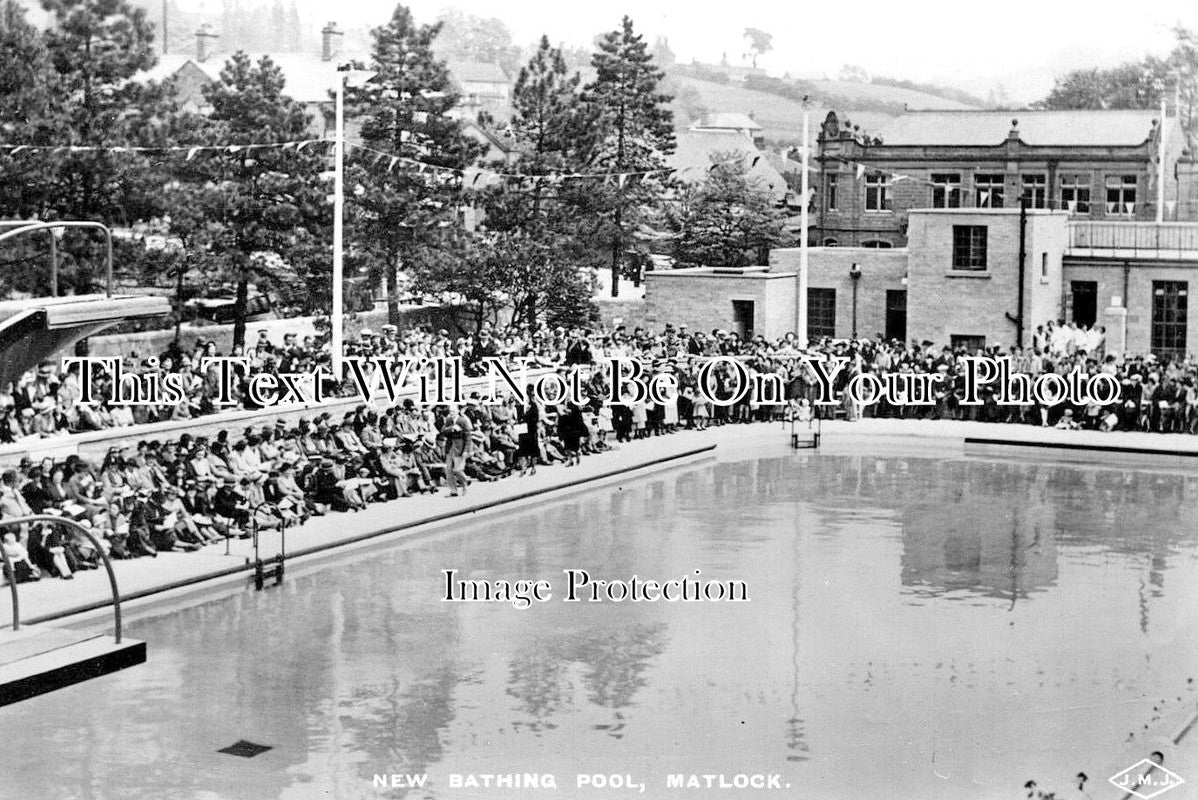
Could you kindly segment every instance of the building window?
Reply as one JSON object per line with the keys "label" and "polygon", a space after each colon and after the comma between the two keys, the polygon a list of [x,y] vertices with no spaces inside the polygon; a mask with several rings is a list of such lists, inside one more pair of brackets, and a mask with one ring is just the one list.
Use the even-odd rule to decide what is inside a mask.
{"label": "building window", "polygon": [[1029,208],[1047,208],[1047,177],[1043,174],[1024,174],[1022,178],[1023,195],[1027,197]]}
{"label": "building window", "polygon": [[1090,184],[1088,179],[1078,176],[1068,176],[1061,179],[1061,208],[1072,214],[1086,215],[1090,213]]}
{"label": "building window", "polygon": [[861,246],[865,248],[878,249],[890,249],[893,245],[889,241],[879,240],[865,240]]}
{"label": "building window", "polygon": [[826,196],[826,210],[835,212],[838,208],[838,175],[834,174],[827,174],[825,188]]}
{"label": "building window", "polygon": [[1041,260],[1041,281],[1046,284],[1049,280],[1048,275],[1049,260],[1048,262],[1048,252],[1043,252]]}
{"label": "building window", "polygon": [[823,243],[823,247],[838,247],[838,240],[834,238],[826,238]]}
{"label": "building window", "polygon": [[971,354],[984,349],[986,345],[986,337],[978,335],[968,335],[952,334],[950,337],[950,346],[954,351],[963,350]]}
{"label": "building window", "polygon": [[1186,351],[1188,304],[1188,283],[1184,281],[1152,281],[1151,351],[1159,355],[1183,355]]}
{"label": "building window", "polygon": [[1136,204],[1136,188],[1137,180],[1135,175],[1124,175],[1120,176],[1107,176],[1106,183],[1107,214],[1114,215],[1134,216]]}
{"label": "building window", "polygon": [[953,227],[953,243],[952,266],[953,270],[960,270],[979,271],[987,269],[987,226],[957,225]]}
{"label": "building window", "polygon": [[890,180],[888,175],[878,173],[866,176],[866,184],[865,211],[870,212],[880,212],[892,210],[891,188]]}
{"label": "building window", "polygon": [[976,206],[980,208],[1004,208],[1005,175],[1000,174],[980,174],[975,177]]}
{"label": "building window", "polygon": [[960,208],[960,195],[961,177],[959,173],[933,173],[931,177],[932,183],[932,208]]}
{"label": "building window", "polygon": [[808,340],[817,340],[822,338],[835,336],[836,301],[836,294],[835,289],[827,288],[809,288],[807,300],[808,313],[807,317],[808,333]]}

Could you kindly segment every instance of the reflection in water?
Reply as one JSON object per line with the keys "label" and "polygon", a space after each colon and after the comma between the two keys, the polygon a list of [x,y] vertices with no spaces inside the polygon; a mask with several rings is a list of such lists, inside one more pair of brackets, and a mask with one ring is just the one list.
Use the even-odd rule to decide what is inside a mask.
{"label": "reflection in water", "polygon": [[[823,797],[1010,797],[1027,776],[1094,774],[1163,698],[1181,696],[1194,669],[1198,572],[1194,551],[1198,479],[1193,473],[970,458],[873,457],[791,453],[755,460],[701,465],[589,494],[426,541],[353,554],[265,593],[241,594],[135,624],[133,633],[150,641],[149,665],[0,712],[6,755],[0,773],[5,796],[162,798],[375,797],[374,773],[429,772],[433,786],[411,797],[442,797],[450,772],[555,772],[564,797],[574,796],[574,771],[634,772],[656,796],[667,772],[775,772]],[[561,604],[564,568],[584,568],[597,577],[668,579],[699,567],[705,576],[744,579],[752,604]],[[505,604],[443,604],[438,599],[445,567],[472,579],[547,579],[556,585],[555,600],[522,611]],[[250,761],[214,753],[241,737],[275,748]]]}

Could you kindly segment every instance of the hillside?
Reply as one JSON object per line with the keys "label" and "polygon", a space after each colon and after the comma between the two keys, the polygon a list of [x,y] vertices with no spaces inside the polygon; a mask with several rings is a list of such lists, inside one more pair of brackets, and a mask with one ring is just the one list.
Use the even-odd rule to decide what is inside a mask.
{"label": "hillside", "polygon": [[[665,88],[676,95],[672,104],[677,126],[684,129],[702,116],[703,111],[714,111],[750,113],[763,128],[763,136],[771,143],[796,143],[801,139],[802,107],[800,102],[770,93],[752,90],[729,84],[715,83],[687,76],[672,73]],[[842,120],[847,118],[867,131],[875,131],[897,114],[874,111],[858,110],[859,104],[833,106],[815,97],[811,106],[811,135],[813,144],[819,127],[829,110],[836,110]]]}
{"label": "hillside", "polygon": [[827,98],[842,98],[847,103],[866,105],[890,106],[899,109],[905,108],[921,110],[963,110],[976,107],[967,104],[932,94],[911,89],[881,84],[831,80],[801,81],[802,86],[811,88],[816,96]]}

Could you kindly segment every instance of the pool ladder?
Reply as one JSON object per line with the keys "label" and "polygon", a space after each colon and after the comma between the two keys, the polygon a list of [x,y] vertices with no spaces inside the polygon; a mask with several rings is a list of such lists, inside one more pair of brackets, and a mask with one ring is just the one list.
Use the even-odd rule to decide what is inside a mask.
{"label": "pool ladder", "polygon": [[[263,502],[254,507],[251,511],[251,520],[253,537],[254,559],[254,583],[256,592],[265,589],[267,579],[273,578],[275,587],[283,582],[285,571],[286,534],[287,520],[271,503]],[[268,507],[280,520],[280,551],[276,556],[264,562],[260,557],[259,548],[259,534],[258,511],[264,507]]]}
{"label": "pool ladder", "polygon": [[819,449],[822,430],[822,420],[814,417],[804,421],[797,419],[797,415],[792,414],[790,421],[790,438],[792,449]]}

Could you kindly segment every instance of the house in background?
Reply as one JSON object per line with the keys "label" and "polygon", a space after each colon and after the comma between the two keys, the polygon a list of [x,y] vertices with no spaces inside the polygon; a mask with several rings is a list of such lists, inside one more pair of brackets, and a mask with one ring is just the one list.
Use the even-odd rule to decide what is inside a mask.
{"label": "house in background", "polygon": [[762,126],[756,122],[752,114],[745,114],[737,112],[711,112],[690,126],[689,130],[693,132],[723,132],[730,131],[740,134],[759,147],[764,143],[763,130]]}
{"label": "house in background", "polygon": [[[369,53],[343,52],[341,48],[343,32],[331,21],[321,30],[321,53],[247,53],[254,63],[266,55],[281,71],[284,77],[286,94],[305,106],[311,118],[311,134],[320,138],[333,133],[333,97],[339,76],[337,66],[350,61],[370,61]],[[203,95],[205,85],[219,80],[220,73],[230,54],[218,53],[219,35],[205,25],[196,32],[195,54],[170,54],[161,56],[156,66],[138,75],[139,79],[161,81],[170,79],[174,81],[176,99],[184,109],[206,114],[210,109]],[[352,124],[347,126],[347,133],[352,136]]]}
{"label": "house in background", "polygon": [[462,118],[475,119],[479,113],[485,111],[497,120],[506,120],[511,114],[510,106],[512,81],[498,64],[474,61],[449,60],[447,64],[451,78],[461,94],[461,100],[456,111]]}
{"label": "house in background", "polygon": [[826,245],[892,247],[906,243],[908,210],[934,208],[1018,208],[1020,197],[1026,195],[1030,208],[1066,210],[1073,219],[1136,221],[1155,219],[1160,138],[1165,135],[1165,220],[1193,220],[1195,209],[1183,200],[1175,169],[1186,147],[1185,134],[1176,116],[1168,116],[1163,126],[1158,123],[1159,111],[1129,110],[1071,111],[936,111],[908,111],[871,136],[843,129],[835,113],[828,114],[818,136],[816,214],[813,240]]}
{"label": "house in background", "polygon": [[675,151],[667,159],[668,165],[675,170],[675,176],[684,183],[693,184],[702,183],[710,173],[714,163],[727,159],[741,159],[747,168],[749,180],[763,191],[768,191],[778,205],[785,202],[791,194],[786,178],[776,167],[773,159],[740,132],[730,129],[693,130],[677,133]]}
{"label": "house in background", "polygon": [[[282,71],[285,81],[285,93],[304,105],[312,118],[311,131],[314,136],[327,136],[333,133],[333,97],[338,79],[338,65],[351,62],[371,63],[370,52],[343,50],[344,33],[335,22],[329,22],[321,29],[321,49],[319,53],[247,53],[254,62],[267,55]],[[203,94],[205,86],[219,80],[220,73],[230,54],[220,50],[220,35],[204,24],[196,31],[194,52],[188,53],[173,53],[160,56],[157,65],[137,76],[140,81],[174,81],[176,99],[182,108],[198,113],[206,113],[210,110]],[[462,93],[462,98],[452,115],[460,119],[475,120],[479,111],[487,111],[498,121],[510,116],[510,81],[499,66],[477,62],[449,62],[450,77]],[[353,136],[353,122],[347,124],[347,135]]]}

